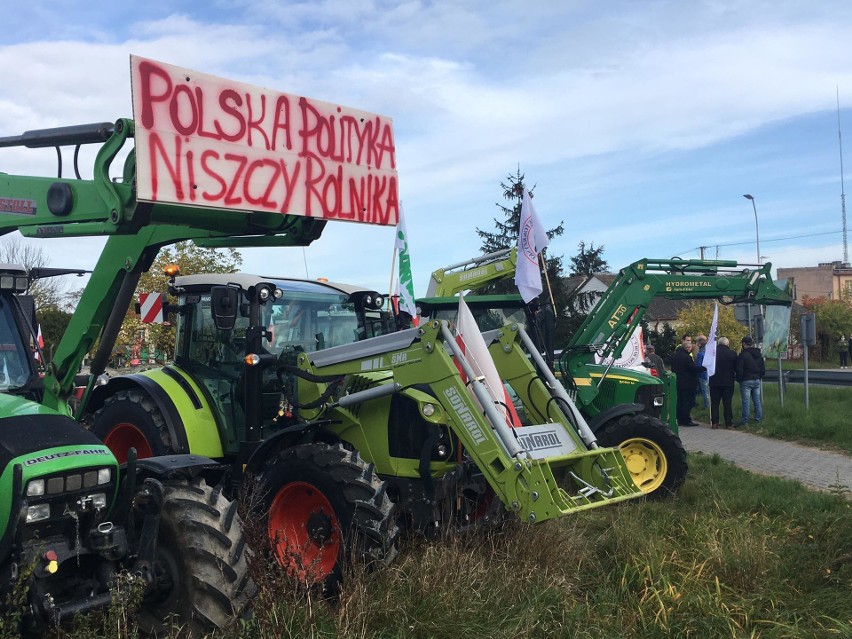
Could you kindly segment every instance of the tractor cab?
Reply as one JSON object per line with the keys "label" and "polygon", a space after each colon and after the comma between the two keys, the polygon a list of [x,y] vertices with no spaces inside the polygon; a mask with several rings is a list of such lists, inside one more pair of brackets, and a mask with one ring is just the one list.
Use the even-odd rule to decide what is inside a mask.
{"label": "tractor cab", "polygon": [[[262,427],[275,429],[287,423],[280,413],[282,393],[295,386],[296,380],[280,370],[283,366],[295,366],[300,353],[309,353],[390,333],[396,330],[394,318],[382,309],[384,297],[375,291],[344,284],[233,273],[177,276],[169,288],[178,298],[179,317],[177,325],[175,365],[201,388],[215,409],[224,454],[235,453],[247,436],[246,423],[252,421],[251,411],[259,407]],[[256,373],[246,361],[253,354],[264,357],[262,372]]]}
{"label": "tractor cab", "polygon": [[37,346],[33,326],[31,298],[23,296],[30,284],[26,268],[16,265],[0,264],[0,392],[10,394],[26,396],[30,399],[39,399],[33,395],[36,386],[40,386],[40,380],[36,368]]}

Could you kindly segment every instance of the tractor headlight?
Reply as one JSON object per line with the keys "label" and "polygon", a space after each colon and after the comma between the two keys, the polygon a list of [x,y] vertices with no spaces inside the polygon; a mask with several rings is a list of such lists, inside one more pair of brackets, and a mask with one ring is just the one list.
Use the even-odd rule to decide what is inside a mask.
{"label": "tractor headlight", "polygon": [[653,399],[653,404],[655,407],[659,407],[663,405],[664,401],[664,397],[662,396],[655,396]]}
{"label": "tractor headlight", "polygon": [[50,503],[46,503],[26,507],[26,523],[32,523],[44,520],[50,517]]}
{"label": "tractor headlight", "polygon": [[36,479],[28,482],[26,493],[28,497],[41,496],[45,495],[45,483],[44,479]]}
{"label": "tractor headlight", "polygon": [[102,468],[98,470],[97,479],[97,485],[102,485],[110,482],[111,478],[111,472],[110,468]]}
{"label": "tractor headlight", "polygon": [[90,496],[92,507],[97,510],[106,508],[107,504],[107,498],[105,493],[98,493]]}
{"label": "tractor headlight", "polygon": [[430,417],[435,414],[436,409],[434,404],[428,403],[422,405],[421,409],[423,416]]}

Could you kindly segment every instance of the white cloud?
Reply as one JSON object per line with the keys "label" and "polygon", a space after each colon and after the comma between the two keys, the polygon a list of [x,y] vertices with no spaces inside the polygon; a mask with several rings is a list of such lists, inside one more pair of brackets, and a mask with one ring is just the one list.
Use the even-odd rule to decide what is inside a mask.
{"label": "white cloud", "polygon": [[[712,165],[733,160],[707,155],[707,168],[695,174],[696,153],[714,153],[720,144],[773,127],[785,132],[806,114],[833,111],[835,86],[852,87],[852,42],[848,37],[850,9],[842,2],[802,8],[795,2],[615,3],[605,9],[593,2],[527,3],[521,11],[516,2],[337,0],[269,3],[244,0],[239,4],[182,5],[172,13],[143,12],[122,38],[97,22],[69,24],[74,40],[32,39],[0,47],[0,135],[17,134],[27,129],[130,117],[128,55],[135,53],[216,75],[337,102],[392,116],[395,122],[401,195],[406,205],[417,283],[441,265],[473,256],[479,247],[474,228],[490,228],[501,179],[519,165],[539,187],[540,209],[552,223],[565,219],[567,232],[554,246],[571,254],[580,239],[606,245],[612,267],[622,265],[652,246],[660,256],[720,239],[716,237],[684,237],[682,224],[694,228],[712,215],[714,229],[728,224],[727,237],[749,238],[749,210],[714,199],[709,183]],[[824,189],[832,190],[831,165],[813,165],[811,155],[774,157],[761,148],[742,149],[735,160],[751,171],[740,180],[717,186],[735,198],[757,187],[758,176],[777,176],[773,196],[760,195],[773,217],[796,228],[796,215]],[[323,237],[304,253],[332,278],[358,277],[377,287],[390,275],[390,232],[330,224]],[[56,160],[51,151],[0,151],[0,171],[53,174]],[[675,204],[677,182],[700,185],[701,194]],[[810,191],[787,195],[784,186],[805,174]],[[305,268],[298,248],[281,261],[301,273]],[[690,158],[683,169],[659,158]]]}

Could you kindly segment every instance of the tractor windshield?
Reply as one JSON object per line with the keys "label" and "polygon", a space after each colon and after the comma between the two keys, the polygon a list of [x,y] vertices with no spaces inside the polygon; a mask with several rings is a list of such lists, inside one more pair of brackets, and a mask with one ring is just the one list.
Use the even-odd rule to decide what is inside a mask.
{"label": "tractor windshield", "polygon": [[360,323],[354,303],[349,301],[347,295],[332,293],[321,294],[287,290],[283,297],[272,306],[268,325],[272,335],[267,347],[270,352],[277,354],[284,352],[310,352],[354,342],[365,337],[366,327]]}
{"label": "tractor windshield", "polygon": [[33,373],[32,360],[33,355],[29,346],[24,344],[16,324],[14,312],[10,299],[3,296],[0,300],[0,392],[6,392],[20,388],[26,384]]}

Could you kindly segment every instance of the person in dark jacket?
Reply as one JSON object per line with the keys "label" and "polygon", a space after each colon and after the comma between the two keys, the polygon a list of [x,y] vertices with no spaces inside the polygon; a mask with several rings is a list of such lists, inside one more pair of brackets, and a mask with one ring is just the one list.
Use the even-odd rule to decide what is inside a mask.
{"label": "person in dark jacket", "polygon": [[698,426],[698,423],[693,421],[691,417],[691,411],[695,404],[695,394],[698,382],[698,376],[701,371],[706,370],[703,366],[697,366],[691,355],[693,349],[692,338],[686,334],[682,338],[682,344],[671,357],[671,371],[676,374],[677,396],[676,413],[678,426]]}
{"label": "person in dark jacket", "polygon": [[724,423],[727,428],[733,427],[732,399],[735,385],[738,356],[729,346],[729,340],[726,336],[718,339],[716,354],[715,372],[709,379],[709,384],[711,419],[711,428],[716,429],[719,425],[719,409],[720,399],[723,407]]}
{"label": "person in dark jacket", "polygon": [[663,377],[666,371],[665,365],[662,358],[656,353],[655,346],[649,343],[646,347],[646,355],[644,364],[646,368],[653,369],[657,372],[657,377]]}
{"label": "person in dark jacket", "polygon": [[749,419],[750,411],[750,404],[754,403],[754,418],[757,423],[761,422],[763,415],[760,391],[760,383],[765,373],[765,363],[760,349],[753,346],[753,339],[749,336],[742,338],[742,348],[737,360],[737,380],[740,384],[740,388],[742,403],[742,419],[739,425],[746,425]]}

